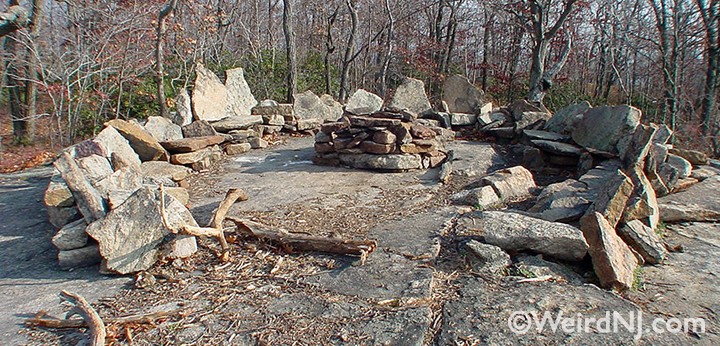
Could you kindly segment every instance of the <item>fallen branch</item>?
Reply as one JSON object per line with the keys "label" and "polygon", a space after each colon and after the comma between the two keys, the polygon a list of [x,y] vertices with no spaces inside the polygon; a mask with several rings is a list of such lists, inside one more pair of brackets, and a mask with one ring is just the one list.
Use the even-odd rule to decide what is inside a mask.
{"label": "fallen branch", "polygon": [[[25,325],[29,327],[40,327],[58,329],[80,328],[84,328],[88,327],[88,323],[83,319],[60,319],[47,315],[45,311],[41,311],[33,317],[26,320]],[[104,319],[107,325],[120,324],[120,325],[133,324],[146,324],[153,323],[159,319],[180,314],[184,310],[180,309],[151,313],[117,317],[108,317]]]}
{"label": "fallen branch", "polygon": [[96,346],[105,346],[106,333],[105,324],[93,307],[81,296],[77,294],[63,290],[60,294],[61,298],[75,305],[75,306],[66,316],[66,320],[76,314],[78,314],[82,316],[88,327],[91,335],[91,345]]}
{"label": "fallen branch", "polygon": [[338,238],[322,237],[296,233],[291,233],[285,230],[272,227],[248,220],[234,217],[227,217],[227,219],[233,222],[236,226],[239,232],[253,236],[259,239],[271,241],[276,243],[282,246],[289,251],[313,251],[337,254],[360,256],[363,264],[369,254],[373,252],[377,246],[377,242],[373,240],[346,240]]}

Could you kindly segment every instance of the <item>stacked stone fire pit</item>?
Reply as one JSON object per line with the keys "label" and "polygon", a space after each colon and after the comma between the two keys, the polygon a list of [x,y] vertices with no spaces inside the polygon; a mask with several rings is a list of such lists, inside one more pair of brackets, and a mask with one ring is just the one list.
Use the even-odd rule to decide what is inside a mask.
{"label": "stacked stone fire pit", "polygon": [[360,169],[369,169],[385,171],[400,171],[433,168],[441,165],[446,158],[445,140],[442,136],[444,129],[422,125],[417,119],[415,115],[407,111],[381,111],[368,114],[344,116],[340,121],[323,125],[315,138],[316,164],[329,165],[344,165]]}

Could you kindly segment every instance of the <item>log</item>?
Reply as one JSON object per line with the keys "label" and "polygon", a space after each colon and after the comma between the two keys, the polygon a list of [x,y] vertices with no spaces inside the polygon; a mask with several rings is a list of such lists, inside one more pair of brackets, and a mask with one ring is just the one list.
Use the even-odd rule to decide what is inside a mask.
{"label": "log", "polygon": [[88,327],[91,335],[91,345],[96,346],[105,346],[106,332],[105,325],[103,321],[95,310],[83,297],[78,294],[63,290],[60,294],[61,298],[65,299],[75,305],[75,308],[69,312],[66,317],[66,320],[76,314],[78,314],[82,316]]}
{"label": "log", "polygon": [[[41,311],[33,317],[26,320],[25,325],[29,327],[39,327],[57,329],[88,328],[88,323],[83,319],[61,319],[53,317],[47,315],[45,311]],[[104,319],[107,325],[120,324],[120,325],[131,324],[148,324],[153,323],[159,319],[181,314],[184,309],[176,309],[169,311],[163,311],[152,313],[115,317],[108,317]]]}
{"label": "log", "polygon": [[103,198],[97,190],[93,187],[75,161],[68,152],[64,152],[53,164],[60,172],[63,179],[68,187],[71,191],[81,213],[88,224],[105,216],[106,210]]}
{"label": "log", "polygon": [[358,256],[363,259],[363,263],[367,256],[377,248],[377,242],[374,240],[347,240],[339,238],[322,237],[296,233],[292,233],[282,229],[272,227],[248,220],[234,217],[227,217],[227,220],[232,221],[236,226],[239,232],[250,235],[259,239],[271,241],[280,245],[289,251],[313,251],[336,254]]}

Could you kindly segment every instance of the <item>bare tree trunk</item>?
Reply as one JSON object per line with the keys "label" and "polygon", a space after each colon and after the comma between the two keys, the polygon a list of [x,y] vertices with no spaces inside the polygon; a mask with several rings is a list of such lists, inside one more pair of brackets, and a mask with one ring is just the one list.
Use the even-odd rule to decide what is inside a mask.
{"label": "bare tree trunk", "polygon": [[379,79],[379,83],[378,91],[381,97],[385,97],[387,93],[387,84],[388,72],[393,50],[394,32],[394,28],[395,22],[390,5],[389,0],[385,0],[385,9],[388,19],[387,40],[385,49],[386,49],[380,76]]}
{"label": "bare tree trunk", "polygon": [[695,0],[698,6],[703,20],[706,38],[707,62],[703,100],[702,103],[702,129],[704,134],[712,138],[714,153],[716,155],[720,155],[720,125],[718,125],[716,102],[716,97],[718,89],[718,75],[720,72],[720,2],[712,0]]}
{"label": "bare tree trunk", "polygon": [[485,18],[486,22],[484,27],[483,42],[482,73],[481,82],[483,90],[487,90],[488,83],[489,57],[491,34],[492,30],[494,22],[493,23],[494,16],[489,13],[489,10],[485,9]]}
{"label": "bare tree trunk", "polygon": [[351,17],[351,31],[349,37],[342,64],[340,83],[339,98],[340,102],[345,102],[349,94],[348,82],[350,65],[354,59],[355,53],[354,55],[356,41],[356,37],[358,29],[358,19],[357,12],[355,8],[355,0],[345,0],[348,9]]}
{"label": "bare tree trunk", "polygon": [[326,29],[325,42],[326,51],[324,57],[324,66],[325,88],[325,93],[330,95],[332,94],[331,85],[330,62],[330,55],[334,52],[336,48],[334,44],[332,33],[332,28],[337,18],[339,7],[336,7],[332,14],[328,18]]}
{"label": "bare tree trunk", "polygon": [[178,0],[170,0],[161,10],[159,14],[156,35],[156,61],[155,68],[157,88],[157,96],[159,108],[159,115],[166,118],[170,118],[168,107],[166,101],[166,96],[164,84],[164,37],[167,29],[166,20],[169,15],[173,12],[177,5]]}
{"label": "bare tree trunk", "polygon": [[295,34],[292,22],[293,20],[293,13],[292,0],[284,0],[283,11],[283,29],[285,37],[286,49],[286,55],[288,63],[287,82],[287,91],[286,98],[288,103],[293,103],[297,87],[297,68],[296,55]]}

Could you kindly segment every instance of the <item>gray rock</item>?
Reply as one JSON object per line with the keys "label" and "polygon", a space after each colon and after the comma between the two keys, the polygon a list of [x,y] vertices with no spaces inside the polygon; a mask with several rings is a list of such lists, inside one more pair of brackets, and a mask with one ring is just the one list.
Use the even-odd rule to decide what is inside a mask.
{"label": "gray rock", "polygon": [[558,142],[568,142],[571,138],[568,136],[553,132],[544,131],[536,130],[523,130],[523,134],[527,139],[532,140],[540,140]]}
{"label": "gray rock", "polygon": [[708,164],[709,159],[708,155],[702,152],[694,150],[676,148],[669,149],[669,153],[675,155],[679,156],[688,161],[693,165],[704,165]]}
{"label": "gray rock", "polygon": [[678,222],[687,221],[710,222],[720,221],[720,194],[716,193],[720,190],[720,176],[713,176],[688,188],[687,190],[662,197],[658,200],[661,218],[665,222]]}
{"label": "gray rock", "polygon": [[395,91],[392,98],[388,104],[388,108],[397,109],[399,110],[406,109],[415,114],[422,114],[433,109],[425,92],[424,83],[419,80],[407,77],[406,77],[400,86]]}
{"label": "gray rock", "polygon": [[[86,232],[99,243],[101,256],[107,261],[107,268],[121,274],[125,274],[145,270],[155,263],[159,255],[158,248],[163,242],[165,237],[172,235],[171,230],[165,227],[161,213],[160,191],[147,187],[138,190],[124,203],[107,214],[105,218],[92,223],[87,227]],[[191,226],[198,226],[188,210],[178,201],[170,195],[165,195],[167,223],[170,228],[177,230],[186,225]]]}
{"label": "gray rock", "polygon": [[85,230],[87,225],[83,219],[80,219],[64,226],[52,237],[52,242],[54,246],[60,250],[70,250],[82,248],[88,244],[88,236]]}
{"label": "gray rock", "polygon": [[192,94],[192,104],[194,112],[195,120],[218,121],[228,116],[227,112],[228,106],[228,92],[226,87],[214,73],[206,68],[200,63],[196,63],[196,77]]}
{"label": "gray rock", "polygon": [[465,77],[461,75],[454,75],[447,78],[444,83],[442,89],[442,100],[447,104],[449,113],[461,113],[476,114],[484,103],[485,96],[483,91],[474,85]]}
{"label": "gray rock", "polygon": [[295,101],[293,107],[295,116],[297,117],[298,121],[310,119],[320,119],[320,125],[325,121],[335,121],[343,114],[338,115],[336,106],[329,106],[326,101],[330,101],[334,102],[330,96],[329,100],[325,96],[325,101],[312,92],[309,90],[302,93],[294,95]]}
{"label": "gray rock", "polygon": [[562,134],[569,135],[574,131],[576,123],[581,119],[583,115],[591,106],[589,102],[583,100],[583,102],[567,106],[557,111],[546,123],[544,127],[545,130]]}
{"label": "gray rock", "polygon": [[339,157],[341,163],[348,166],[361,169],[394,170],[406,170],[421,169],[421,159],[420,155],[402,155],[398,154],[384,155],[362,154],[340,154]]}
{"label": "gray rock", "polygon": [[141,187],[142,187],[144,179],[141,169],[139,167],[131,166],[118,170],[96,183],[95,186],[104,199],[109,200],[110,192],[117,190],[123,190],[133,192]]}
{"label": "gray rock", "polygon": [[174,186],[175,183],[183,180],[192,174],[192,170],[190,168],[165,162],[157,161],[152,161],[148,162],[144,162],[141,166],[141,171],[147,183],[156,184],[163,184],[167,186]]}
{"label": "gray rock", "polygon": [[182,88],[176,97],[175,102],[177,113],[172,119],[173,123],[179,126],[184,126],[190,124],[193,120],[192,109],[192,105],[190,96],[185,88]]}
{"label": "gray rock", "polygon": [[681,173],[679,169],[671,164],[666,162],[659,165],[657,174],[663,185],[667,190],[662,192],[665,192],[660,195],[665,195],[673,191],[673,190],[677,185]]}
{"label": "gray rock", "polygon": [[189,124],[182,127],[183,137],[188,138],[217,136],[218,134],[208,121],[201,120],[199,121],[195,121]]}
{"label": "gray rock", "polygon": [[672,154],[668,154],[666,162],[676,168],[678,172],[678,179],[684,179],[690,176],[692,172],[692,164],[687,160],[682,157]]}
{"label": "gray rock", "polygon": [[72,207],[75,203],[72,193],[58,172],[57,172],[52,176],[44,195],[43,201],[46,206],[61,207]]}
{"label": "gray rock", "polygon": [[166,118],[162,117],[154,116],[150,116],[144,126],[144,128],[160,142],[167,141],[175,140],[183,138],[182,131],[181,127],[175,124],[170,120]]}
{"label": "gray rock", "polygon": [[512,263],[510,256],[499,247],[492,245],[482,243],[475,240],[471,240],[463,244],[463,252],[473,271],[480,273],[498,274],[502,275]]}
{"label": "gray rock", "polygon": [[542,129],[545,123],[551,116],[551,114],[544,112],[535,112],[527,111],[518,114],[515,118],[515,133],[521,133],[525,129]]}
{"label": "gray rock", "polygon": [[279,126],[285,125],[285,120],[284,116],[280,115],[263,115],[262,117],[264,125]]}
{"label": "gray rock", "polygon": [[572,133],[572,137],[575,142],[580,145],[587,148],[591,148],[616,154],[623,156],[627,150],[632,136],[640,122],[641,114],[640,110],[631,106],[625,105],[616,106],[594,107],[585,112],[583,118],[578,123],[576,128]]}
{"label": "gray rock", "polygon": [[534,147],[526,146],[522,150],[522,166],[529,169],[534,170],[540,169],[545,166],[545,157],[542,151]]}
{"label": "gray rock", "polygon": [[93,244],[82,248],[70,250],[63,250],[58,253],[58,262],[61,269],[67,270],[94,265],[100,263],[101,259],[98,244]]}
{"label": "gray rock", "polygon": [[649,227],[638,220],[633,220],[618,229],[618,234],[625,242],[631,248],[641,255],[644,261],[651,264],[659,264],[663,262],[667,254],[667,251],[660,237]]}
{"label": "gray rock", "polygon": [[463,113],[450,113],[451,123],[452,126],[468,126],[473,125],[477,123],[477,115],[473,114]]}
{"label": "gray rock", "polygon": [[297,124],[297,130],[300,131],[308,130],[317,129],[321,127],[324,121],[322,118],[309,118],[305,119],[298,119]]}
{"label": "gray rock", "polygon": [[215,151],[214,147],[208,147],[192,152],[172,155],[171,160],[171,164],[182,165],[188,165],[202,161],[209,157]]}
{"label": "gray rock", "polygon": [[452,141],[447,143],[447,148],[455,151],[455,159],[453,162],[453,175],[467,177],[483,176],[489,172],[500,167],[508,166],[503,158],[490,144],[484,143],[461,141]]}
{"label": "gray rock", "polygon": [[556,155],[574,157],[579,157],[582,153],[582,148],[571,144],[558,142],[554,141],[544,140],[531,140],[532,144],[542,150],[548,153]]}
{"label": "gray rock", "polygon": [[487,102],[489,103],[486,103],[480,107],[480,111],[478,115],[477,120],[479,126],[484,126],[489,124],[497,120],[493,118],[493,105],[491,102]]}
{"label": "gray rock", "polygon": [[515,166],[509,168],[493,172],[492,174],[485,177],[482,180],[483,184],[492,186],[495,191],[502,201],[518,198],[528,197],[532,191],[536,186],[531,172],[521,166]]}
{"label": "gray rock", "polygon": [[372,228],[368,233],[368,238],[377,240],[380,248],[397,253],[401,254],[409,258],[413,258],[419,261],[432,262],[438,255],[440,251],[440,235],[452,224],[452,220],[455,214],[442,209],[429,212],[414,214],[408,217],[392,219]]}
{"label": "gray rock", "polygon": [[269,143],[261,138],[255,137],[253,138],[249,138],[249,145],[250,143],[252,149],[260,149],[265,148],[269,146]]}
{"label": "gray rock", "polygon": [[132,164],[139,165],[141,161],[138,155],[130,145],[129,141],[122,136],[113,126],[106,126],[102,131],[98,133],[92,141],[103,148],[103,155],[109,159],[113,153],[121,157],[123,160]]}
{"label": "gray rock", "polygon": [[517,120],[522,118],[522,114],[526,112],[537,112],[548,113],[548,117],[550,116],[549,112],[545,106],[541,103],[537,102],[530,102],[526,100],[522,99],[523,100],[517,100],[511,103],[507,108],[509,112],[513,119]]}
{"label": "gray rock", "polygon": [[616,172],[608,177],[604,186],[598,193],[596,198],[586,212],[584,216],[591,216],[598,212],[613,229],[623,217],[627,202],[634,190],[634,186],[631,179],[621,171],[617,170]]}
{"label": "gray rock", "polygon": [[507,251],[524,251],[529,250],[560,259],[575,261],[581,260],[586,254],[588,250],[588,246],[580,230],[572,226],[560,223],[551,222],[511,212],[495,211],[485,211],[466,214],[459,218],[457,231],[459,236],[480,236],[486,243],[498,246]]}
{"label": "gray rock", "polygon": [[660,164],[664,163],[666,160],[669,152],[667,146],[663,144],[654,143],[650,147],[648,153],[646,157],[646,172],[658,172]]}
{"label": "gray rock", "polygon": [[168,160],[169,156],[167,152],[152,135],[139,125],[134,123],[119,119],[115,119],[108,122],[105,124],[113,127],[124,137],[129,141],[130,145],[138,155],[141,161]]}
{"label": "gray rock", "polygon": [[323,118],[325,122],[334,122],[341,118],[344,112],[343,109],[343,105],[335,100],[332,96],[327,94],[324,94],[319,97],[326,107],[326,111],[323,114]]}
{"label": "gray rock", "polygon": [[47,206],[46,209],[47,210],[48,222],[56,229],[60,229],[64,226],[70,223],[83,217],[80,213],[77,207],[73,206],[69,207],[63,207]]}
{"label": "gray rock", "polygon": [[652,145],[652,139],[657,131],[657,128],[640,124],[636,129],[626,151],[621,159],[622,159],[624,167],[629,168],[638,165],[643,165]]}
{"label": "gray rock", "polygon": [[225,71],[226,77],[225,85],[227,93],[227,103],[226,114],[229,116],[244,116],[251,115],[251,109],[257,105],[257,101],[253,95],[244,77],[244,72],[242,68],[236,68]]}
{"label": "gray rock", "polygon": [[640,167],[635,167],[628,172],[635,188],[631,196],[626,205],[625,210],[623,215],[623,219],[626,223],[632,220],[641,220],[653,230],[657,229],[660,219],[660,213],[658,205],[657,196],[651,183]]}
{"label": "gray rock", "polygon": [[211,125],[215,131],[220,132],[226,133],[235,130],[244,130],[248,129],[252,127],[263,123],[263,119],[261,116],[251,115],[245,116],[235,116],[227,117],[221,120],[216,122],[212,122]]}
{"label": "gray rock", "polygon": [[358,89],[348,100],[344,110],[349,113],[357,115],[370,114],[379,111],[382,107],[383,103],[383,99],[380,97],[363,89]]}
{"label": "gray rock", "polygon": [[483,186],[483,187],[462,191],[451,196],[451,200],[471,206],[475,207],[481,210],[485,210],[498,205],[502,203],[492,186]]}
{"label": "gray rock", "polygon": [[665,145],[671,137],[673,133],[673,132],[670,128],[670,127],[665,124],[651,124],[651,126],[653,126],[657,128],[657,130],[654,136],[652,141],[656,144]]}
{"label": "gray rock", "polygon": [[517,262],[512,266],[511,273],[514,272],[523,276],[535,277],[536,278],[547,276],[553,277],[554,281],[565,282],[576,285],[581,285],[585,283],[585,280],[578,274],[564,265],[544,260],[542,255],[531,256],[527,255],[521,255],[517,257]]}
{"label": "gray rock", "polygon": [[720,169],[715,168],[711,166],[699,166],[692,170],[691,177],[696,179],[700,181],[704,180],[713,176],[720,175]]}
{"label": "gray rock", "polygon": [[103,198],[87,178],[74,159],[66,152],[53,163],[57,169],[68,187],[72,192],[77,205],[80,212],[88,223],[92,222],[103,217],[106,211],[106,207]]}
{"label": "gray rock", "polygon": [[589,246],[589,252],[592,259],[593,267],[603,287],[613,289],[619,291],[624,291],[632,287],[635,276],[635,270],[640,263],[632,251],[622,240],[617,234],[613,226],[599,213],[587,214],[581,218],[580,223],[582,231]]}
{"label": "gray rock", "polygon": [[113,173],[113,169],[110,163],[107,158],[96,155],[91,155],[77,160],[79,166],[82,171],[91,184],[95,185],[99,181],[109,175]]}

